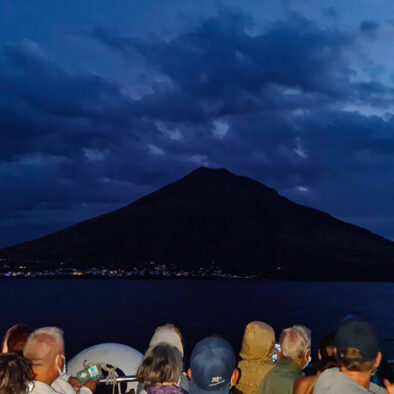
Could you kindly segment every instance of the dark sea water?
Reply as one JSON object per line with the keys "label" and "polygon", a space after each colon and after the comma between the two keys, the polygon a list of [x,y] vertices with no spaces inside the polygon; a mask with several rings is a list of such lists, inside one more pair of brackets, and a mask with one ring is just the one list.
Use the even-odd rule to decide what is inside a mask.
{"label": "dark sea water", "polygon": [[115,342],[127,344],[144,352],[155,327],[167,322],[172,322],[182,330],[186,343],[186,355],[190,354],[195,341],[214,333],[221,335],[232,343],[235,351],[239,353],[244,327],[251,320],[260,320],[272,324],[278,336],[281,329],[294,324],[302,324],[312,329],[312,341],[315,348],[323,335],[335,328],[340,320],[348,314],[354,314],[376,324],[386,358],[394,359],[394,283],[256,281],[174,280],[104,280],[85,279],[77,280],[68,279],[60,280],[41,279],[25,280],[6,280],[0,280],[0,296],[1,302],[0,325],[1,336],[12,324],[25,323],[35,328],[42,326],[55,325],[63,328],[66,334],[67,357],[71,357],[86,347],[103,342]]}

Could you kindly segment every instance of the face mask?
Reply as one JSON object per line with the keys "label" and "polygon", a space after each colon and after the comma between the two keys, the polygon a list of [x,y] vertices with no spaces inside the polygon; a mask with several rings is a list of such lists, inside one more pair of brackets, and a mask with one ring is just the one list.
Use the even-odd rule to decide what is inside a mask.
{"label": "face mask", "polygon": [[310,355],[308,359],[308,360],[303,368],[303,369],[307,368],[310,363],[312,359]]}
{"label": "face mask", "polygon": [[310,363],[312,360],[311,355],[309,355],[309,357],[305,365],[302,369],[308,368],[307,367]]}
{"label": "face mask", "polygon": [[59,375],[59,377],[63,375],[67,372],[66,367],[66,360],[64,355],[62,354],[60,354],[60,358],[61,356],[64,360],[63,370],[60,369],[57,363],[57,361],[55,361],[56,365]]}
{"label": "face mask", "polygon": [[27,394],[31,393],[34,389],[34,384],[33,382],[29,382],[28,384],[27,382],[26,392]]}

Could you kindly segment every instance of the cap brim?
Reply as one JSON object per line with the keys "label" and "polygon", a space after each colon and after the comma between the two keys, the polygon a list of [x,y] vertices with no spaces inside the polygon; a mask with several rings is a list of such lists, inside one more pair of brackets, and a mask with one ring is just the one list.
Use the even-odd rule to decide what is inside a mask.
{"label": "cap brim", "polygon": [[189,384],[189,393],[192,394],[228,394],[230,390],[231,386],[230,384],[226,384],[217,388],[213,390],[207,390],[201,389],[199,386],[198,387],[192,379]]}

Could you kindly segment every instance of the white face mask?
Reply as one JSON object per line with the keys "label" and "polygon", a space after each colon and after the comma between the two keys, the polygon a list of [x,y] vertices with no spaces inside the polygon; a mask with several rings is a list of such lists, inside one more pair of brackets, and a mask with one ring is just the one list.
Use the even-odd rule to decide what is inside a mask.
{"label": "white face mask", "polygon": [[305,365],[302,369],[308,368],[307,367],[310,363],[312,360],[311,355],[309,355],[309,357]]}
{"label": "white face mask", "polygon": [[63,358],[64,360],[63,370],[60,369],[57,363],[57,357],[55,361],[56,365],[59,375],[59,377],[63,375],[67,372],[66,365],[66,360],[64,355],[63,354],[59,354],[61,355],[57,355]]}
{"label": "white face mask", "polygon": [[309,356],[308,359],[305,364],[302,368],[303,369],[307,368],[311,361],[312,360],[311,355],[311,350],[310,348],[306,351],[309,352]]}

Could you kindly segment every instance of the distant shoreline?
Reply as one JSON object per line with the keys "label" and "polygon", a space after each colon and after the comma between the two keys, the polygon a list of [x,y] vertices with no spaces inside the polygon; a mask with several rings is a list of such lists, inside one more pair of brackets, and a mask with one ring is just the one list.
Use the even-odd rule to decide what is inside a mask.
{"label": "distant shoreline", "polygon": [[329,282],[354,283],[381,283],[394,284],[394,280],[376,280],[346,279],[330,278],[324,279],[314,278],[310,279],[288,278],[262,278],[256,277],[252,278],[238,277],[229,278],[211,277],[148,277],[150,276],[142,277],[128,277],[94,276],[52,276],[29,276],[23,277],[19,276],[15,277],[11,276],[0,276],[0,281],[13,280],[17,281],[52,280],[67,280],[71,281],[92,280],[106,281],[110,280],[129,281],[142,281],[146,280],[161,281],[172,281],[176,282],[183,281],[204,281],[211,282],[209,281],[237,282],[248,281],[259,282],[257,281],[266,282],[318,282],[325,283]]}
{"label": "distant shoreline", "polygon": [[57,275],[46,275],[24,276],[12,276],[0,275],[0,280],[4,279],[5,280],[9,279],[16,280],[24,280],[47,279],[52,279],[57,280],[57,279],[80,280],[86,279],[109,280],[146,280],[165,281],[198,280],[204,280],[243,281],[258,280],[262,281],[277,280],[283,280],[281,279],[273,279],[253,277],[185,277],[168,277],[146,276],[140,276],[136,277],[130,276],[101,276],[85,275],[75,276],[63,275],[65,276]]}

